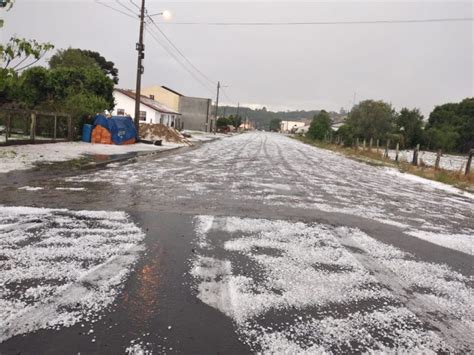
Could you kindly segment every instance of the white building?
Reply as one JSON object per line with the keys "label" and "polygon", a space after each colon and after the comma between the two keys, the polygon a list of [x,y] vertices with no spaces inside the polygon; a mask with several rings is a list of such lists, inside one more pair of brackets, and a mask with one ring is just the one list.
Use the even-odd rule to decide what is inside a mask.
{"label": "white building", "polygon": [[[142,95],[140,101],[140,122],[143,123],[156,124],[160,123],[170,127],[180,127],[180,114],[157,101],[148,97]],[[135,110],[135,93],[128,90],[118,89],[114,89],[113,95],[114,95],[116,105],[111,115],[120,116],[130,116],[133,118]]]}
{"label": "white building", "polygon": [[299,128],[301,128],[305,126],[305,122],[299,121],[281,121],[280,127],[280,131],[283,133],[288,133],[296,131]]}

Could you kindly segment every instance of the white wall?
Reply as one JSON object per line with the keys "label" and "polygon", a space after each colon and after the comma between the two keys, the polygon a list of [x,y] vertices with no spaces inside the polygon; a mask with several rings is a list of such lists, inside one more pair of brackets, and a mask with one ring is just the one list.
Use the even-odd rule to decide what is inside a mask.
{"label": "white wall", "polygon": [[[170,114],[161,113],[141,103],[140,106],[140,111],[146,111],[146,121],[139,121],[145,123],[154,123],[152,124],[162,123],[170,127],[172,126],[172,122],[175,122],[176,115]],[[111,115],[118,115],[118,109],[125,109],[125,115],[130,115],[133,119],[135,108],[135,100],[124,94],[120,92],[114,90],[114,96],[116,104],[114,109]]]}
{"label": "white wall", "polygon": [[[118,109],[125,109],[125,115],[130,115],[133,119],[135,108],[135,100],[115,90],[113,94],[114,96],[116,105],[111,115],[118,115]],[[156,123],[156,116],[160,114],[153,109],[145,105],[140,104],[140,111],[146,111],[146,121],[139,121],[146,123]]]}

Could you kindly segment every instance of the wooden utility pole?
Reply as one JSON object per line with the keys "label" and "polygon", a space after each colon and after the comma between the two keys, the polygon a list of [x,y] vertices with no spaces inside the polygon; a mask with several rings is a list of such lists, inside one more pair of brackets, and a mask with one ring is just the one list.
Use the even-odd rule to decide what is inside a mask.
{"label": "wooden utility pole", "polygon": [[218,111],[219,99],[220,85],[220,81],[218,81],[217,86],[216,106],[215,111],[215,116],[214,129],[214,133],[216,133],[217,127]]}
{"label": "wooden utility pole", "polygon": [[469,152],[469,156],[468,161],[466,165],[465,171],[465,175],[469,175],[470,173],[472,161],[474,154],[474,149],[471,149]]}
{"label": "wooden utility pole", "polygon": [[144,51],[143,36],[144,28],[145,6],[145,0],[142,0],[140,15],[139,41],[136,45],[136,50],[138,51],[137,70],[136,86],[135,111],[135,115],[134,120],[135,126],[137,133],[137,141],[139,138],[139,133],[140,111],[141,85],[141,77],[144,71],[143,64],[142,66],[142,61],[144,58]]}

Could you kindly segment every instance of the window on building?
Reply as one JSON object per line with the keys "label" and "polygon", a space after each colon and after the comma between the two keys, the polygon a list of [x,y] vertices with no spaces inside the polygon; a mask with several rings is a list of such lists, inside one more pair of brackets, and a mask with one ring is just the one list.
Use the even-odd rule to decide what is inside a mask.
{"label": "window on building", "polygon": [[124,116],[125,114],[125,110],[123,109],[117,109],[117,115],[120,116]]}
{"label": "window on building", "polygon": [[139,117],[140,121],[146,121],[146,111],[140,111],[140,113]]}

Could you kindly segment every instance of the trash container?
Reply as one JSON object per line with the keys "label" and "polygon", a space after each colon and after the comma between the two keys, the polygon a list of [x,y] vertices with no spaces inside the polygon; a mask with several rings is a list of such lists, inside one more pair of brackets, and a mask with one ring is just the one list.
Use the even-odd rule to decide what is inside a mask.
{"label": "trash container", "polygon": [[84,124],[82,132],[82,141],[85,142],[91,142],[92,129],[92,125],[88,124]]}

